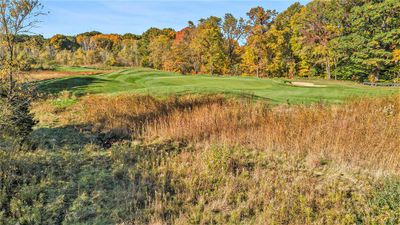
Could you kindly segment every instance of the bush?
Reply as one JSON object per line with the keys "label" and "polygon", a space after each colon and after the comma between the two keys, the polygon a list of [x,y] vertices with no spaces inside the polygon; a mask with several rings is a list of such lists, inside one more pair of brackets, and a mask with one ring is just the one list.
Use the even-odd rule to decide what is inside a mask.
{"label": "bush", "polygon": [[34,88],[26,84],[21,84],[17,83],[11,97],[7,91],[4,84],[4,80],[0,80],[0,139],[4,140],[4,141],[16,144],[17,143],[23,143],[26,139],[36,122],[33,118],[33,116],[30,112],[30,106],[32,101],[34,97]]}

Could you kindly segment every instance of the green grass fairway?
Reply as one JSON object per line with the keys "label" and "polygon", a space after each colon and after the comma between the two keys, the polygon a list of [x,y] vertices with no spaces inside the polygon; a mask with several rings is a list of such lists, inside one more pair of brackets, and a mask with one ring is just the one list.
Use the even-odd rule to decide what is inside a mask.
{"label": "green grass fairway", "polygon": [[[307,103],[324,102],[335,103],[343,101],[346,98],[353,96],[375,96],[395,93],[399,93],[400,89],[396,88],[370,87],[347,81],[308,80],[304,82],[311,82],[315,84],[326,85],[326,87],[303,87],[293,86],[283,78],[261,79],[253,77],[227,77],[203,75],[182,75],[175,73],[159,71],[145,68],[130,69],[123,69],[113,73],[88,76],[76,76],[44,81],[40,83],[41,90],[52,93],[56,93],[65,90],[73,92],[80,95],[89,93],[100,94],[138,93],[159,96],[174,94],[178,95],[192,93],[198,94],[207,93],[221,93],[236,96],[246,95],[269,100],[273,103]],[[79,68],[62,68],[69,70],[79,70]]]}

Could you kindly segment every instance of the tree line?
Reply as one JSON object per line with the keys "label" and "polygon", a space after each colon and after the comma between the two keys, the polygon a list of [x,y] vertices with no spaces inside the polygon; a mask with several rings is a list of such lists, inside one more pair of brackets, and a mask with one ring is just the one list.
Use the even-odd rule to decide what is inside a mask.
{"label": "tree line", "polygon": [[222,18],[211,16],[194,23],[189,21],[188,26],[181,30],[150,28],[141,35],[129,34],[103,34],[96,31],[70,36],[57,34],[49,39],[38,36],[19,35],[18,40],[18,56],[22,61],[25,69],[38,68],[50,68],[56,64],[71,65],[143,66],[186,74],[197,74],[244,75],[262,77],[323,77],[328,79],[371,80],[399,80],[400,72],[400,2],[396,0],[315,0],[303,6],[299,3],[294,3],[283,12],[257,7],[250,9],[245,18],[237,18],[228,13]]}

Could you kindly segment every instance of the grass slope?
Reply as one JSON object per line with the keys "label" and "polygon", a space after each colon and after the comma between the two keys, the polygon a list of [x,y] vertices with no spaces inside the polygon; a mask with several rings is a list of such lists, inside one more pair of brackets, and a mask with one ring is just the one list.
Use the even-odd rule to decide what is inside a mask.
{"label": "grass slope", "polygon": [[[41,89],[52,93],[56,93],[64,90],[71,91],[77,94],[85,94],[89,93],[104,94],[137,93],[159,96],[163,96],[171,94],[206,93],[222,93],[235,96],[240,95],[249,95],[257,98],[268,99],[273,103],[300,103],[329,102],[333,103],[340,102],[344,99],[350,96],[383,95],[398,92],[399,88],[383,88],[363,86],[352,82],[315,80],[312,83],[326,85],[326,87],[299,87],[288,84],[285,80],[280,78],[266,79],[262,79],[251,77],[227,77],[203,75],[182,75],[175,73],[159,71],[145,68],[137,68],[133,69],[125,69],[107,74],[88,76],[77,76],[58,79],[48,80],[41,83]],[[76,70],[80,68],[59,68],[66,70]]]}

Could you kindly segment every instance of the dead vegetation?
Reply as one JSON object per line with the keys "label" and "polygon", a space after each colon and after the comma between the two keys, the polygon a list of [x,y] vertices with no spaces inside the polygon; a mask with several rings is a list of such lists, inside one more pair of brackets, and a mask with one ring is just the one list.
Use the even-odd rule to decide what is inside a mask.
{"label": "dead vegetation", "polygon": [[113,71],[107,70],[86,71],[77,71],[79,72],[73,71],[63,71],[43,70],[37,70],[35,71],[31,71],[28,73],[24,74],[24,75],[28,80],[35,81],[47,80],[51,79],[67,77],[78,76],[96,75],[100,74],[109,73]]}
{"label": "dead vegetation", "polygon": [[[43,128],[47,124],[50,128],[36,129],[37,139],[45,144],[37,145],[37,149],[16,163],[4,158],[5,172],[11,168],[23,168],[30,173],[37,163],[28,163],[33,159],[40,163],[44,161],[43,167],[53,165],[52,173],[43,173],[43,169],[36,169],[40,175],[63,180],[68,176],[75,177],[72,183],[79,182],[79,191],[66,189],[65,193],[72,194],[73,203],[66,201],[57,205],[60,209],[68,211],[65,218],[73,224],[89,220],[95,224],[107,221],[122,224],[359,224],[398,224],[400,220],[399,208],[400,142],[400,104],[398,95],[381,98],[355,99],[339,105],[277,106],[272,107],[265,103],[246,99],[227,99],[222,96],[187,96],[159,99],[149,96],[128,95],[112,96],[88,96],[78,99],[65,92],[56,99],[37,103],[34,108]],[[43,204],[42,210],[52,212],[55,204]],[[91,209],[104,203],[108,206],[95,208],[99,212],[93,215]],[[121,138],[112,144],[111,138]],[[44,183],[30,184],[34,188]],[[54,203],[59,198],[48,200]]]}
{"label": "dead vegetation", "polygon": [[256,102],[249,100],[226,99],[221,96],[195,96],[173,97],[161,100],[150,96],[132,96],[126,95],[113,97],[95,96],[84,97],[80,102],[66,110],[62,110],[58,118],[63,118],[61,122],[68,124],[72,123],[91,131],[110,134],[114,137],[130,137],[147,141],[147,142],[172,140],[186,142],[232,146],[269,151],[281,151],[308,157],[310,162],[323,160],[332,161],[348,166],[359,167],[376,171],[389,171],[398,174],[400,170],[400,157],[399,146],[400,120],[399,116],[400,104],[398,95],[381,98],[355,99],[341,105],[284,106],[272,107],[263,102]]}

